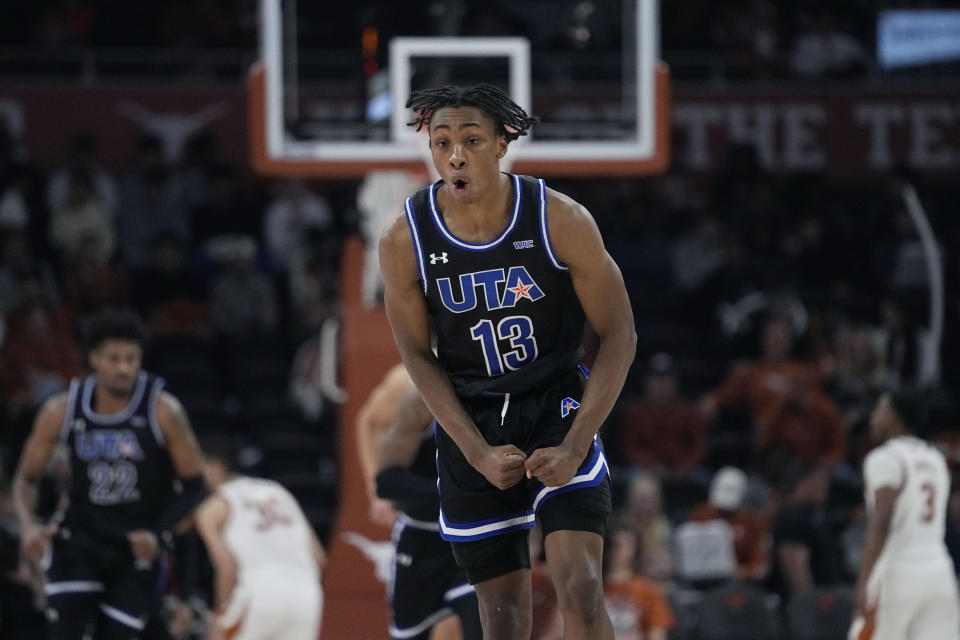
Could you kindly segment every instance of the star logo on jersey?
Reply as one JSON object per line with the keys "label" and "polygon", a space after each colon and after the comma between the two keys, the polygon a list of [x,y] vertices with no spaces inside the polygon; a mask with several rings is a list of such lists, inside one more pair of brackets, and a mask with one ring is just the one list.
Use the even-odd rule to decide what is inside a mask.
{"label": "star logo on jersey", "polygon": [[576,410],[580,407],[580,403],[570,397],[565,397],[561,402],[561,418],[566,418],[572,411]]}
{"label": "star logo on jersey", "polygon": [[119,444],[118,449],[120,454],[124,457],[129,459],[137,457],[139,455],[139,448],[136,443],[129,440],[125,440]]}
{"label": "star logo on jersey", "polygon": [[535,286],[533,283],[525,284],[518,282],[515,286],[507,289],[509,291],[513,292],[515,296],[515,300],[519,300],[521,298],[525,298],[532,301],[533,299],[530,290]]}
{"label": "star logo on jersey", "polygon": [[439,262],[445,264],[449,262],[448,256],[447,252],[441,252],[440,256],[434,253],[430,253],[430,261],[431,265],[437,264]]}
{"label": "star logo on jersey", "polygon": [[142,416],[132,416],[130,419],[130,423],[132,427],[139,428],[145,427],[147,423],[145,418]]}

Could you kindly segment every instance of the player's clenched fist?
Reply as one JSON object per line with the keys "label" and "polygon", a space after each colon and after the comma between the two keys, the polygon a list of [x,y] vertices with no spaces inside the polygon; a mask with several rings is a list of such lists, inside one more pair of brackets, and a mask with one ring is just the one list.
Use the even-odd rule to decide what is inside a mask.
{"label": "player's clenched fist", "polygon": [[57,530],[57,524],[50,524],[46,525],[30,525],[24,529],[21,538],[21,553],[27,558],[35,562],[40,562],[45,554],[50,540]]}
{"label": "player's clenched fist", "polygon": [[526,456],[523,451],[513,445],[501,445],[503,446],[486,447],[476,461],[471,464],[493,485],[498,489],[505,490],[517,484],[524,477]]}
{"label": "player's clenched fist", "polygon": [[547,487],[555,487],[564,485],[572,479],[584,457],[578,455],[562,443],[560,446],[544,448],[535,450],[525,462],[525,470],[528,478],[536,478]]}

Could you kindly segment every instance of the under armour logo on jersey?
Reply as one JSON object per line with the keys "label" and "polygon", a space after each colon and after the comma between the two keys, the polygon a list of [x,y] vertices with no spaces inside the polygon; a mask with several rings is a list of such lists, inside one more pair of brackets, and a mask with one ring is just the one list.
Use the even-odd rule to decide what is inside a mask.
{"label": "under armour logo on jersey", "polygon": [[449,261],[447,256],[447,252],[442,252],[439,256],[433,253],[430,254],[430,262],[432,265],[440,262],[445,264]]}
{"label": "under armour logo on jersey", "polygon": [[81,418],[76,418],[73,423],[73,430],[77,432],[81,433],[85,431],[85,425],[86,427],[85,421]]}
{"label": "under armour logo on jersey", "polygon": [[561,418],[565,418],[573,411],[580,407],[580,403],[569,397],[565,397],[561,402]]}
{"label": "under armour logo on jersey", "polygon": [[528,249],[534,247],[534,240],[522,240],[520,241],[515,241],[513,244],[515,249]]}

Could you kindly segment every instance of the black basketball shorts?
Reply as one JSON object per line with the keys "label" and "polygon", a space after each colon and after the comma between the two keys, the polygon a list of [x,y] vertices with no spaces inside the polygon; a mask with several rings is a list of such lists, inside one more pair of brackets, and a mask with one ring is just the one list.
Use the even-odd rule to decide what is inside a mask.
{"label": "black basketball shorts", "polygon": [[94,623],[97,628],[96,638],[133,637],[143,630],[150,615],[157,606],[165,573],[164,565],[158,560],[147,566],[140,566],[134,560],[126,540],[108,540],[89,537],[82,532],[64,528],[52,540],[45,590],[48,600],[49,640],[78,640],[84,636],[83,630]]}
{"label": "black basketball shorts", "polygon": [[476,596],[464,572],[455,561],[449,544],[440,537],[436,522],[411,521],[401,514],[394,528],[393,538],[396,549],[394,572],[388,591],[392,612],[390,635],[394,638],[405,638],[418,637],[438,622],[454,613],[452,606],[455,601],[465,598],[475,600]]}
{"label": "black basketball shorts", "polygon": [[[546,487],[536,479],[526,479],[506,490],[498,490],[471,466],[450,437],[441,429],[437,429],[439,489],[441,506],[440,525],[442,537],[453,543],[456,560],[465,569],[472,584],[530,566],[526,548],[526,533],[540,519],[545,535],[555,530],[587,530],[603,535],[611,507],[609,471],[599,437],[595,439],[574,477],[565,486]],[[581,366],[544,387],[519,396],[469,399],[463,403],[488,443],[495,446],[513,444],[529,455],[537,449],[559,445],[569,430],[579,408],[587,372]]]}

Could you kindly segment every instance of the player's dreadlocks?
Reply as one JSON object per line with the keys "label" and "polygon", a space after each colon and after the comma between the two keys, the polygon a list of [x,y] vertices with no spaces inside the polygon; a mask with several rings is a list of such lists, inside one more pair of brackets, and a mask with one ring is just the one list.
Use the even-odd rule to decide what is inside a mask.
{"label": "player's dreadlocks", "polygon": [[441,88],[416,91],[411,93],[405,106],[415,111],[417,115],[416,119],[407,125],[416,127],[417,132],[429,124],[433,113],[442,108],[468,106],[478,108],[493,120],[497,132],[511,142],[526,134],[532,125],[540,122],[539,118],[529,115],[503,91],[497,87],[489,84],[480,84],[475,86],[461,87],[448,85]]}

